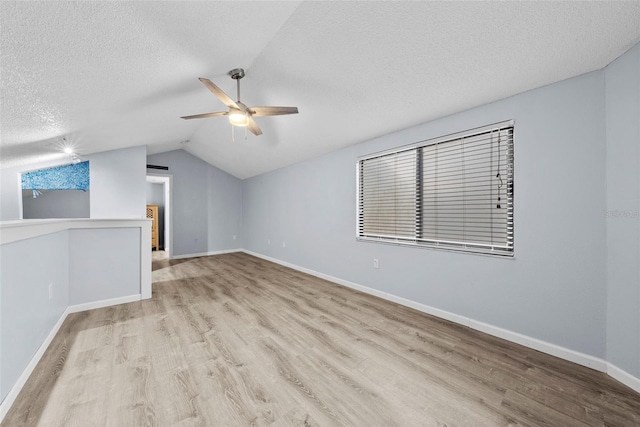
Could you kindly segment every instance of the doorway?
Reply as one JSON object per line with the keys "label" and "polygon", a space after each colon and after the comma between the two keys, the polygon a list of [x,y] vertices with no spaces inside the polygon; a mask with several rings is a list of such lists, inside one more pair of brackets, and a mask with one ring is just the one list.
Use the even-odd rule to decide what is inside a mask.
{"label": "doorway", "polygon": [[147,184],[146,194],[147,198],[147,204],[158,205],[159,244],[158,251],[165,251],[165,257],[171,258],[172,250],[173,238],[171,217],[172,209],[171,196],[172,176],[166,175],[147,174],[146,178]]}

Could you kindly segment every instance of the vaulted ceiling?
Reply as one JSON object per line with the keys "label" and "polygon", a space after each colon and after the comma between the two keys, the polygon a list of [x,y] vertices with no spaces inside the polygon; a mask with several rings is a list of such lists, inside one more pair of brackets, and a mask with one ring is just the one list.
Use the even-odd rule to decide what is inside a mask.
{"label": "vaulted ceiling", "polygon": [[[145,144],[150,154],[181,148],[242,179],[401,129],[601,68],[640,41],[640,2],[308,2],[48,2],[1,2],[0,7],[0,70],[1,74],[0,157],[2,168],[62,157],[61,146],[70,143],[80,155]],[[229,122],[223,117],[185,121],[180,116],[226,109],[197,79],[205,76],[235,98],[235,83],[226,73],[240,66],[248,73],[242,81],[242,100],[248,105],[273,105],[298,106],[298,115],[255,118],[265,134],[258,137],[236,128],[234,143]]]}

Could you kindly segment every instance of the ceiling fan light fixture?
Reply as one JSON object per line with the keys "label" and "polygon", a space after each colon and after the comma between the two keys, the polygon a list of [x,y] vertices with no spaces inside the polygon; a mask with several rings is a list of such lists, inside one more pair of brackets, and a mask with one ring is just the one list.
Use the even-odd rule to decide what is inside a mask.
{"label": "ceiling fan light fixture", "polygon": [[235,111],[231,111],[228,115],[230,123],[235,126],[246,127],[248,124],[248,115],[244,112],[237,110]]}

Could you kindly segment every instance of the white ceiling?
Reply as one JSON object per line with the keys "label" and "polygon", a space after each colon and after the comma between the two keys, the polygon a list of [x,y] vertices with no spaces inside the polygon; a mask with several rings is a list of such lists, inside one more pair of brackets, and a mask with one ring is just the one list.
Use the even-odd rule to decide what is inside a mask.
{"label": "white ceiling", "polygon": [[[149,154],[181,148],[240,178],[246,178],[401,129],[601,68],[640,41],[640,1],[627,2],[194,2],[1,2],[0,7],[1,135],[0,156],[2,168],[59,157],[62,136],[81,154],[147,144]],[[250,106],[279,105],[299,107],[299,115],[255,118],[265,134],[258,137],[236,128],[236,142],[231,141],[231,126],[225,117],[185,121],[180,116],[226,109],[196,78],[208,77],[235,99],[235,85],[226,72],[240,66],[248,73],[242,81],[242,101]]]}

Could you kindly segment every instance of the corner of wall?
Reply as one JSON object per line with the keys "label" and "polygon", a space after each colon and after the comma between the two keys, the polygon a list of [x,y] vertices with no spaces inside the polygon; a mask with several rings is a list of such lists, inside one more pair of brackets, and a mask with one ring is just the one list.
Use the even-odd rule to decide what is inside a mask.
{"label": "corner of wall", "polygon": [[606,209],[604,213],[606,228],[607,307],[606,326],[606,357],[614,372],[619,378],[640,378],[640,43],[605,67],[606,184]]}

